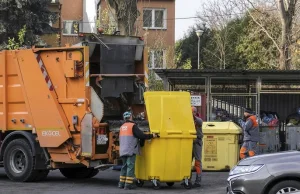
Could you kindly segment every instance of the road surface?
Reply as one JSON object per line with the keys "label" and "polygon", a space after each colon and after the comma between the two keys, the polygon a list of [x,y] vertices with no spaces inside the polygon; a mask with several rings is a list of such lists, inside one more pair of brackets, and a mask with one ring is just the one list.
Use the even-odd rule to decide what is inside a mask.
{"label": "road surface", "polygon": [[203,176],[202,187],[195,189],[187,190],[180,186],[180,183],[176,183],[173,187],[169,187],[162,183],[163,187],[159,190],[153,190],[150,183],[145,183],[144,188],[138,188],[135,190],[127,191],[117,188],[118,179],[119,175],[119,171],[109,170],[104,171],[100,172],[97,176],[91,179],[79,180],[69,180],[63,177],[58,170],[53,171],[49,173],[49,175],[45,181],[36,183],[23,183],[13,182],[8,179],[3,168],[0,168],[0,194],[97,194],[101,193],[110,194],[117,194],[115,193],[128,194],[134,193],[143,194],[148,194],[150,191],[156,194],[171,193],[177,193],[194,194],[198,193],[213,194],[226,194],[226,179],[229,172],[204,172]]}

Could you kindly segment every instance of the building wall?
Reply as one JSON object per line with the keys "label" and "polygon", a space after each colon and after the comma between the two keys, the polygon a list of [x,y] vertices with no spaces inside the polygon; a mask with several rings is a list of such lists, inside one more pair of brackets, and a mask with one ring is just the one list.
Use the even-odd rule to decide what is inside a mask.
{"label": "building wall", "polygon": [[[63,0],[61,13],[62,29],[63,32],[63,22],[66,20],[74,20],[81,21],[83,18],[83,0]],[[64,44],[70,44],[70,45],[78,43],[79,39],[78,40],[78,35],[64,35],[62,32],[61,39],[61,45],[64,46],[66,45]]]}
{"label": "building wall", "polygon": [[[149,51],[149,68],[171,68],[174,63],[175,37],[175,0],[138,0],[138,7],[140,14],[135,24],[135,34],[133,35],[144,37],[145,43]],[[65,46],[65,44],[77,44],[80,40],[78,37],[78,30],[89,33],[96,32],[97,23],[97,14],[100,16],[100,27],[107,27],[107,24],[103,23],[102,19],[105,12],[110,24],[115,23],[113,13],[107,7],[105,0],[60,0],[62,5],[61,8],[61,46]],[[165,10],[163,20],[165,24],[164,27],[159,29],[155,28],[145,28],[144,26],[143,9],[153,10],[151,9],[161,9]],[[48,42],[53,42],[49,45],[57,46],[55,39],[57,39],[57,34],[54,36],[45,36]],[[75,28],[76,23],[70,23],[73,21],[80,21],[79,26]],[[153,11],[151,16],[152,20],[157,12]],[[100,7],[97,6],[100,1]],[[110,29],[110,33],[114,32]],[[68,26],[64,28],[67,24]]]}
{"label": "building wall", "polygon": [[[140,16],[137,20],[136,25],[139,26],[138,31],[138,35],[145,36],[145,40],[147,41],[147,45],[151,46],[155,46],[155,42],[156,43],[158,38],[163,39],[165,47],[166,46],[174,46],[175,44],[175,19],[174,21],[175,15],[175,1],[169,0],[154,0],[150,1],[144,0],[143,1],[139,1],[138,8],[140,12]],[[166,9],[166,16],[165,20],[166,24],[166,29],[161,30],[160,28],[159,30],[149,29],[143,28],[143,9],[146,8],[162,8]]]}
{"label": "building wall", "polygon": [[[154,61],[153,52],[156,50],[163,50],[164,55],[162,60],[164,65],[157,65],[160,67],[165,68],[169,68],[173,67],[174,62],[175,42],[175,0],[138,0],[138,7],[140,14],[135,24],[135,34],[133,35],[144,37],[145,43],[149,50],[149,68],[153,68],[151,67],[158,68]],[[166,10],[166,15],[165,13],[164,21],[166,24],[164,29],[159,29],[145,28],[143,24],[144,19],[143,14],[143,9],[162,9]],[[108,9],[106,2],[102,0],[101,2],[100,19],[100,27],[105,28],[108,26],[107,21],[103,21],[103,16],[109,12],[108,14],[111,14],[111,10]],[[114,21],[113,17],[110,18]]]}
{"label": "building wall", "polygon": [[[149,46],[154,46],[157,39],[159,38],[163,39],[165,47],[166,46],[174,46],[175,44],[175,0],[139,0],[138,3],[138,7],[140,14],[141,15],[137,18],[136,25],[135,29],[136,27],[135,35],[137,36],[141,36],[145,37],[146,44]],[[143,28],[143,9],[145,8],[149,8],[149,9],[153,8],[162,9],[160,8],[166,9],[167,14],[166,15],[166,29],[149,29]],[[101,2],[101,12],[100,17],[107,8],[106,2],[103,0]]]}
{"label": "building wall", "polygon": [[[136,26],[139,26],[138,30],[138,34],[144,37],[146,45],[149,47],[149,62],[148,66],[151,70],[151,68],[172,68],[174,63],[175,43],[175,0],[143,0],[139,2],[138,7],[140,12],[140,16],[137,20]],[[161,9],[161,8],[166,10],[166,15],[164,18],[165,25],[165,29],[158,29],[144,28],[143,25],[144,18],[143,15],[143,10],[146,9]],[[163,56],[157,56],[163,59],[158,59],[154,53],[155,51],[163,50]]]}

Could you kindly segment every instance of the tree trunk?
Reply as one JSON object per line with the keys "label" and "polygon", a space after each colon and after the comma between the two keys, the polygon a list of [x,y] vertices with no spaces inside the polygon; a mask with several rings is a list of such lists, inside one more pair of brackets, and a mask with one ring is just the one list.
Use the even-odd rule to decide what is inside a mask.
{"label": "tree trunk", "polygon": [[134,25],[138,16],[139,16],[139,12],[137,6],[137,0],[107,0],[107,1],[111,7],[115,10],[116,16],[118,23],[118,27],[121,35],[125,35],[127,36],[134,35],[135,31],[134,29]]}
{"label": "tree trunk", "polygon": [[288,1],[288,5],[285,5],[285,1],[283,0],[277,0],[278,5],[279,9],[282,26],[282,30],[280,47],[280,51],[279,64],[280,64],[279,69],[282,70],[290,70],[291,68],[290,52],[290,48],[292,37],[292,25],[293,18],[295,14],[297,0],[292,0]]}

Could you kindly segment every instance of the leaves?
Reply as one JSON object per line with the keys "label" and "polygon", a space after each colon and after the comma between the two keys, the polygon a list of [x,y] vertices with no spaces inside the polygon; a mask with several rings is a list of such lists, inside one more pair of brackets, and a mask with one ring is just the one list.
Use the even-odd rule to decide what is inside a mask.
{"label": "leaves", "polygon": [[11,42],[18,39],[22,29],[26,24],[26,32],[24,36],[21,40],[23,44],[30,46],[36,43],[37,39],[37,35],[42,35],[46,33],[55,33],[54,29],[49,25],[49,21],[55,22],[57,18],[57,14],[52,12],[48,9],[50,0],[2,0],[0,3],[1,10],[0,15],[0,44],[7,44],[10,37]]}
{"label": "leaves", "polygon": [[8,38],[8,42],[7,49],[10,50],[16,50],[20,48],[24,43],[24,40],[26,32],[26,25],[24,25],[22,29],[18,32],[18,41],[15,40],[15,38]]}
{"label": "leaves", "polygon": [[[206,69],[275,69],[279,67],[279,63],[278,59],[279,55],[279,51],[274,43],[261,28],[252,19],[248,14],[231,19],[225,25],[221,22],[219,23],[223,25],[215,28],[206,29],[204,34],[201,37],[201,61],[201,66]],[[194,34],[195,29],[193,27],[188,34],[183,40],[179,40],[176,45],[177,54],[179,53],[177,61],[178,68],[184,68],[184,63],[187,59],[191,59],[191,64],[193,68],[197,68],[197,38]],[[253,10],[250,12],[258,18],[266,21],[264,28],[275,37],[280,37],[281,30],[280,29],[280,22],[277,17],[272,14],[268,14]]]}

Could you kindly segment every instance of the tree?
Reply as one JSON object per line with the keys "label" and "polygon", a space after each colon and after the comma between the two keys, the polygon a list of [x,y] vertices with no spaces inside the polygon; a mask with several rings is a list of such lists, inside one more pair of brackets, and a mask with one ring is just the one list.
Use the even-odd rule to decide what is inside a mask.
{"label": "tree", "polygon": [[[188,31],[184,36],[182,39],[177,41],[175,47],[175,62],[176,68],[182,68],[185,66],[190,66],[186,63],[190,63],[192,69],[197,69],[198,57],[198,38],[195,32],[196,30],[200,28],[200,24],[198,24],[194,27],[190,27]],[[200,53],[203,53],[203,48],[206,48],[205,44],[206,45],[209,39],[211,39],[211,35],[212,35],[209,29],[207,29],[203,34],[201,37],[200,48]],[[204,60],[203,56],[205,55],[200,55],[200,63],[201,61],[200,67],[203,68],[207,68],[206,63],[204,65]]]}
{"label": "tree", "polygon": [[[239,60],[247,64],[247,69],[278,69],[278,60],[279,52],[272,40],[266,34],[252,19],[250,15],[246,14],[247,27],[243,28],[242,35],[237,46],[235,50],[238,54]],[[256,18],[260,18],[266,21],[267,25],[265,25],[265,29],[269,31],[274,37],[280,37],[280,22],[272,14],[259,12],[256,9],[250,12],[253,16],[254,14]]]}
{"label": "tree", "polygon": [[24,39],[24,44],[28,46],[35,44],[38,39],[38,36],[47,33],[55,33],[54,29],[49,25],[49,21],[56,22],[57,15],[48,10],[48,6],[51,0],[0,0],[0,44],[3,50],[9,39],[18,39],[18,34],[23,27],[26,26],[26,33]]}
{"label": "tree", "polygon": [[218,59],[217,62],[219,65],[219,69],[224,69],[228,68],[228,63],[227,59],[232,58],[232,56],[227,56],[236,54],[233,52],[232,45],[235,41],[232,37],[236,38],[239,34],[240,30],[238,25],[241,23],[238,19],[239,19],[238,15],[235,15],[235,5],[230,4],[226,1],[213,0],[203,4],[203,11],[197,14],[201,23],[202,22],[206,23],[212,31],[213,41],[213,47],[209,51],[207,47],[205,51]]}
{"label": "tree", "polygon": [[23,28],[22,28],[18,34],[18,40],[15,40],[15,38],[10,38],[8,39],[8,43],[7,48],[10,50],[16,50],[20,48],[24,43],[24,40],[26,32],[26,26],[25,24]]}
{"label": "tree", "polygon": [[[299,3],[298,0],[263,0],[265,1],[259,0],[239,0],[241,1],[230,0],[232,4],[233,4],[237,7],[239,7],[241,11],[246,11],[253,20],[261,29],[271,40],[277,49],[279,53],[278,59],[279,63],[278,69],[284,70],[285,69],[292,69],[291,59],[292,55],[292,48],[295,43],[299,37],[298,35],[299,31],[296,31],[295,28],[300,27],[296,24],[300,23],[296,21],[297,17],[295,16],[299,15],[299,11],[297,8]],[[275,36],[271,32],[266,29],[266,25],[269,25],[264,19],[260,19],[256,17],[250,11],[254,9],[262,13],[274,13],[274,16],[279,18],[280,23],[281,33],[280,38]]]}
{"label": "tree", "polygon": [[139,12],[137,6],[137,0],[106,0],[107,4],[114,10],[115,17],[118,24],[118,28],[121,34],[126,36],[133,35],[135,32],[134,25],[139,15]]}
{"label": "tree", "polygon": [[[222,28],[218,27],[213,28],[211,24],[207,26],[211,29],[206,29],[204,33],[201,37],[201,67],[207,69],[278,69],[278,59],[279,53],[273,42],[261,28],[261,27],[256,24],[248,13],[235,17],[230,20],[226,21],[226,25],[222,25]],[[195,28],[191,28],[191,29],[184,39],[178,41],[176,47],[177,59],[177,68],[184,68],[185,61],[191,58],[193,68],[196,68],[197,62],[197,37],[195,34]],[[280,37],[280,21],[270,13],[263,13],[252,9],[251,14],[257,18],[264,19],[266,22],[265,29],[269,31],[275,37]],[[205,15],[209,17],[214,15]]]}
{"label": "tree", "polygon": [[290,49],[290,45],[293,44],[292,36],[293,20],[293,19],[295,15],[297,0],[288,0],[290,1],[284,0],[277,0],[281,20],[282,28],[280,46],[280,69],[289,69],[291,68],[290,63],[290,56],[291,58]]}

